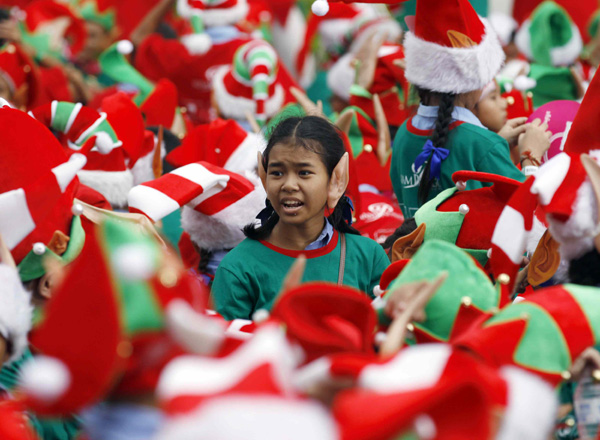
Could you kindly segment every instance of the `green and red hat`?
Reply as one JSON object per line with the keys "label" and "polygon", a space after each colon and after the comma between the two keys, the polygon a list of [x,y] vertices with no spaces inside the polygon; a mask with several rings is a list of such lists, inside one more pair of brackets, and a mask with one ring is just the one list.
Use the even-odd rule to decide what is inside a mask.
{"label": "green and red hat", "polygon": [[503,304],[503,300],[485,272],[470,255],[452,244],[438,240],[431,240],[423,243],[411,260],[402,269],[399,275],[387,288],[388,295],[396,289],[407,283],[425,280],[433,280],[440,276],[444,271],[448,271],[448,278],[429,301],[425,307],[426,320],[422,322],[414,322],[414,332],[417,342],[447,342],[454,339],[478,318],[482,316],[489,316],[495,309]]}
{"label": "green and red hat", "polygon": [[456,345],[470,349],[494,365],[515,365],[532,372],[554,385],[569,377],[567,371],[578,356],[587,348],[598,344],[600,340],[599,315],[599,288],[567,284],[543,289],[529,296],[524,300],[507,306],[490,318],[479,322],[455,341]]}
{"label": "green and red hat", "polygon": [[[21,387],[25,390],[29,407],[40,414],[61,415],[72,413],[107,396],[131,396],[154,391],[160,372],[170,359],[183,353],[182,349],[170,339],[166,332],[165,309],[175,299],[186,301],[194,310],[203,310],[207,298],[204,290],[152,234],[132,222],[108,219],[98,225],[88,237],[84,253],[66,271],[64,278],[45,309],[41,321],[30,337],[31,343],[41,353],[41,359],[36,356],[30,365],[24,364]],[[90,273],[94,278],[94,283],[89,283]],[[40,377],[48,378],[46,384]]]}

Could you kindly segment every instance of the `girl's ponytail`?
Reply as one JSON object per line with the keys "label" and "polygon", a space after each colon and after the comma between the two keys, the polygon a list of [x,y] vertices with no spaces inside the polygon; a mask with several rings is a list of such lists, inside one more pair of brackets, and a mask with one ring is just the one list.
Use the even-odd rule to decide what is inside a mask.
{"label": "girl's ponytail", "polygon": [[[454,103],[456,95],[447,93],[439,94],[440,100],[437,117],[433,133],[431,138],[431,142],[434,148],[443,148],[446,143],[450,129],[450,125],[452,120],[452,113],[454,109]],[[426,164],[422,174],[418,190],[418,199],[420,204],[427,202],[431,188],[434,182],[434,178],[430,176],[431,170],[431,166],[433,161],[431,155]]]}
{"label": "girl's ponytail", "polygon": [[348,197],[344,195],[338,202],[334,210],[329,216],[329,220],[335,230],[343,233],[347,233],[356,235],[360,235],[360,232],[351,226],[353,208],[352,203]]}

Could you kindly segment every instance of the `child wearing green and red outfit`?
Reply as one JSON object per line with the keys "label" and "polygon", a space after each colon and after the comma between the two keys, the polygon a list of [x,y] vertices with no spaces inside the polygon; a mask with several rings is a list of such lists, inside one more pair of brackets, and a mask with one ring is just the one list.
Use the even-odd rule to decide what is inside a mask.
{"label": "child wearing green and red outfit", "polygon": [[[479,171],[502,175],[523,182],[524,177],[510,160],[508,145],[504,139],[486,129],[472,112],[479,99],[482,89],[497,75],[505,55],[491,26],[477,15],[467,0],[460,0],[441,3],[425,0],[419,0],[413,28],[407,35],[405,44],[406,62],[406,79],[417,87],[421,101],[417,114],[406,122],[399,130],[394,141],[390,174],[393,187],[405,217],[412,217],[420,205],[439,194],[442,190],[454,186],[451,177],[455,171],[464,170]],[[540,150],[544,143],[539,140],[528,145],[533,161],[524,165],[535,165],[541,158]],[[470,189],[481,187],[471,184]]]}
{"label": "child wearing green and red outfit", "polygon": [[301,118],[293,117],[284,120],[274,130],[259,165],[259,172],[267,193],[267,208],[259,214],[263,226],[248,225],[245,230],[247,238],[222,259],[212,286],[212,295],[218,312],[227,319],[241,318],[248,319],[259,309],[270,309],[278,294],[286,274],[297,257],[304,254],[307,258],[303,281],[324,281],[352,286],[371,295],[389,261],[382,247],[372,240],[362,236],[346,222],[351,218],[350,202],[344,195],[348,180],[348,157],[339,134],[325,119],[313,116]]}

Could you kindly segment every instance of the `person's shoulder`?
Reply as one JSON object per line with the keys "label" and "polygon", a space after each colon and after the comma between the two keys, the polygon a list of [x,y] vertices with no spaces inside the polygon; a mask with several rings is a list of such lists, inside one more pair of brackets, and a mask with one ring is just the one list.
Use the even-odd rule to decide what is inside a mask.
{"label": "person's shoulder", "polygon": [[260,241],[248,238],[246,238],[241,242],[229,252],[227,254],[223,259],[220,264],[225,266],[235,264],[238,262],[242,262],[246,264],[250,261],[254,261],[255,259],[247,257],[250,255],[254,255],[258,252],[260,252],[260,249],[265,247],[260,242]]}
{"label": "person's shoulder", "polygon": [[467,134],[473,137],[478,140],[482,138],[487,139],[494,144],[498,143],[505,142],[504,138],[503,138],[496,133],[483,127],[478,126],[470,123],[462,123],[455,128],[457,134]]}
{"label": "person's shoulder", "polygon": [[375,253],[379,250],[384,253],[385,253],[381,245],[374,240],[370,238],[359,235],[353,234],[345,234],[347,242],[350,246],[354,246],[358,248],[362,249],[366,251]]}

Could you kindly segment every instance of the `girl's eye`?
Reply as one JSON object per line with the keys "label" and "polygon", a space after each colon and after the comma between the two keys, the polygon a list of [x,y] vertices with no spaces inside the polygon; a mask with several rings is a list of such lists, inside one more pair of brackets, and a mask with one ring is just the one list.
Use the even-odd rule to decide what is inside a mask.
{"label": "girl's eye", "polygon": [[270,170],[269,175],[276,177],[278,177],[282,176],[282,172],[280,171],[271,171]]}
{"label": "girl's eye", "polygon": [[299,172],[299,175],[302,176],[307,176],[312,174],[312,172],[307,170],[303,170]]}

